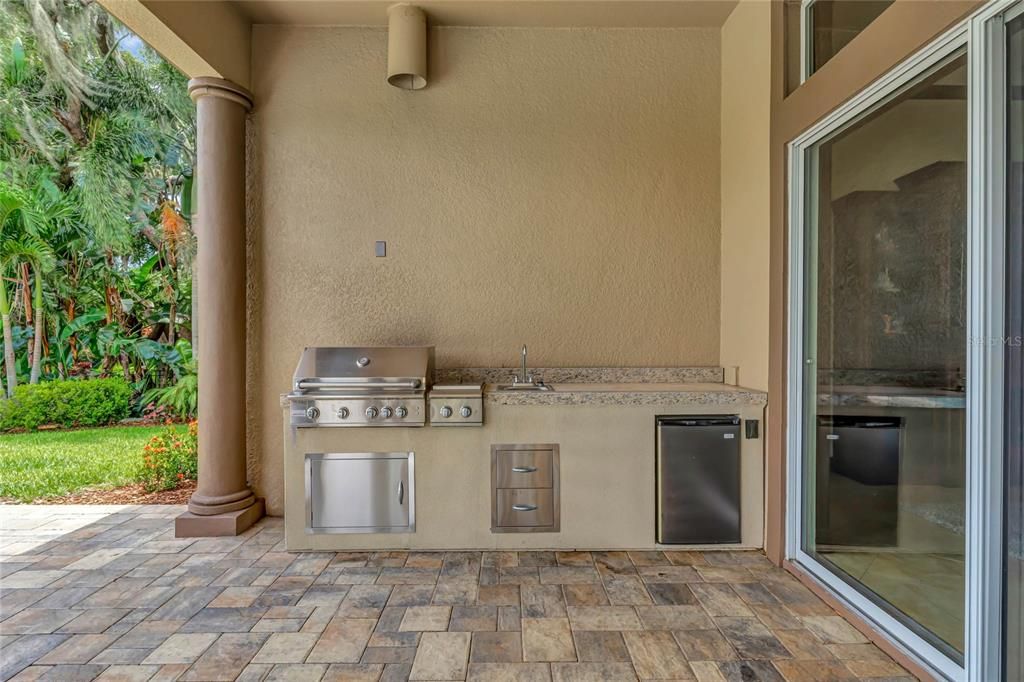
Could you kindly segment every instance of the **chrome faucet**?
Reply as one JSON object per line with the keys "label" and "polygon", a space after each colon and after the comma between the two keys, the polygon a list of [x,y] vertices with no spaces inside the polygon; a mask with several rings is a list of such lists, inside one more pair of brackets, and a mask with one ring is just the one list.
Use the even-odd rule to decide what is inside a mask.
{"label": "chrome faucet", "polygon": [[512,380],[513,388],[521,385],[528,386],[533,386],[544,387],[544,383],[542,379],[535,379],[532,374],[528,374],[527,365],[527,358],[528,354],[526,345],[524,343],[521,353],[521,373],[513,375]]}

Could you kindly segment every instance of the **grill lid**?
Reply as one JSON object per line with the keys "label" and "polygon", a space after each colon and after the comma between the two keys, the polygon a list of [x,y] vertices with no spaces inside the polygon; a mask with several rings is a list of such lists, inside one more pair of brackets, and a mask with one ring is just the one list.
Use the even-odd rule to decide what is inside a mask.
{"label": "grill lid", "polygon": [[434,349],[430,346],[417,347],[305,347],[293,377],[293,392],[298,395],[307,395],[342,391],[423,393],[428,386],[434,370]]}

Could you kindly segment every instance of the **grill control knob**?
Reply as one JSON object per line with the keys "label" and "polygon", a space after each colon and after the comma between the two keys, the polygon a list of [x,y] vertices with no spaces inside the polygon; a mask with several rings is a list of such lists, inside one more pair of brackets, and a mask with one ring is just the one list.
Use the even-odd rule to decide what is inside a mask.
{"label": "grill control knob", "polygon": [[307,418],[314,421],[318,419],[321,413],[318,407],[314,406],[310,406],[305,410],[305,414]]}
{"label": "grill control knob", "polygon": [[404,406],[400,406],[395,409],[395,414],[398,418],[403,419],[408,415],[408,411]]}
{"label": "grill control knob", "polygon": [[449,406],[443,406],[440,410],[440,415],[444,418],[448,418],[452,416],[453,412],[452,408]]}
{"label": "grill control knob", "polygon": [[366,408],[365,414],[367,418],[372,419],[376,418],[378,415],[378,408],[370,406]]}
{"label": "grill control knob", "polygon": [[339,419],[346,419],[349,417],[350,413],[349,409],[346,407],[342,407],[338,409],[337,415]]}
{"label": "grill control knob", "polygon": [[389,418],[393,415],[393,411],[391,407],[385,407],[387,406],[381,408],[380,413],[382,418]]}
{"label": "grill control knob", "polygon": [[463,406],[460,410],[461,417],[466,418],[470,417],[472,414],[472,409],[468,406]]}

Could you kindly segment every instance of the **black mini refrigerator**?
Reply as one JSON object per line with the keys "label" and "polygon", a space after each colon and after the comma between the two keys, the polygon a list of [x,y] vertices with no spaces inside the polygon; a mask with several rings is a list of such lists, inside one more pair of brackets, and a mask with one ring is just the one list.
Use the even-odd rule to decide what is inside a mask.
{"label": "black mini refrigerator", "polygon": [[733,415],[714,415],[710,416],[665,416],[656,418],[656,540],[663,544],[711,544],[740,542],[740,417]]}
{"label": "black mini refrigerator", "polygon": [[840,547],[897,547],[898,531],[900,466],[903,418],[894,416],[856,415],[819,415],[816,448],[816,544]]}

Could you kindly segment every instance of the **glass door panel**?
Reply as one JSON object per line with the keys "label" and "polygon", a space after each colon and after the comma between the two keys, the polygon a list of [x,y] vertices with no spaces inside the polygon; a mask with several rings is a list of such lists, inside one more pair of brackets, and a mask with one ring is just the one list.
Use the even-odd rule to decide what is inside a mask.
{"label": "glass door panel", "polygon": [[1024,16],[1019,16],[1006,24],[1006,67],[1007,89],[1005,170],[1006,180],[1006,294],[1004,439],[1005,447],[1004,479],[1005,483],[1005,540],[1004,549],[1005,571],[1005,678],[1009,680],[1024,680],[1024,498],[1021,493],[1024,489],[1024,399],[1024,359],[1020,342],[1024,335],[1024,44]]}
{"label": "glass door panel", "polygon": [[961,661],[964,644],[966,436],[965,432],[967,248],[967,57],[959,53],[880,107],[809,149],[807,161],[804,274],[803,499],[802,550],[956,661]]}
{"label": "glass door panel", "polygon": [[808,52],[808,75],[818,70],[887,9],[894,0],[815,0],[808,8]]}

